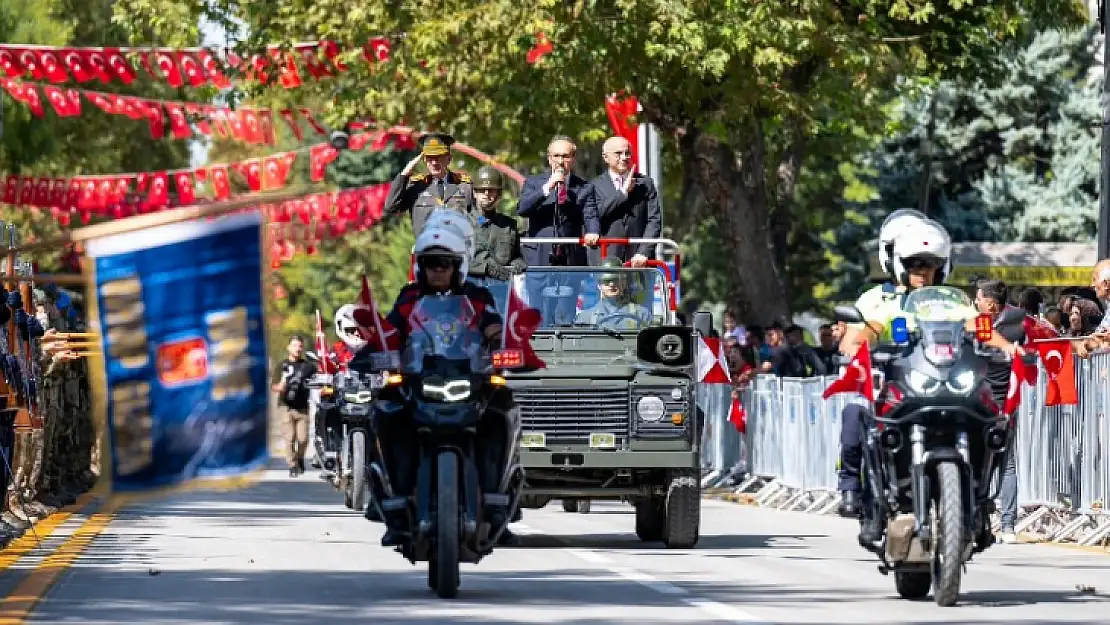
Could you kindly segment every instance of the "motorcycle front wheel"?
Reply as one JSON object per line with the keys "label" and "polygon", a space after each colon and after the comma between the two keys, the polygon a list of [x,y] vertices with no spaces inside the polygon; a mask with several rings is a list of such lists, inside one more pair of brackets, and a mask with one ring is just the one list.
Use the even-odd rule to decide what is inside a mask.
{"label": "motorcycle front wheel", "polygon": [[939,606],[948,607],[955,605],[960,592],[964,545],[964,530],[961,481],[959,468],[954,462],[942,462],[936,466],[937,479],[933,563],[933,576],[934,599]]}
{"label": "motorcycle front wheel", "polygon": [[357,431],[352,434],[351,462],[352,475],[349,487],[351,492],[352,509],[362,511],[367,503],[368,495],[366,456],[367,446],[365,432]]}
{"label": "motorcycle front wheel", "polygon": [[435,589],[440,598],[454,598],[457,594],[460,580],[459,553],[459,510],[457,457],[453,452],[445,451],[439,454],[437,460],[437,524],[435,558],[434,565],[429,562],[430,574],[433,568],[436,580]]}

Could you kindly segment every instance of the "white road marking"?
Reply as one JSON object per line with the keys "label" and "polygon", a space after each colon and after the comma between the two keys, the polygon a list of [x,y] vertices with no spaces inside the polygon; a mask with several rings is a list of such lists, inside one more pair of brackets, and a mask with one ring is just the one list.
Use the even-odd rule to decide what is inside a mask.
{"label": "white road marking", "polygon": [[[748,612],[727,604],[692,595],[688,590],[657,578],[638,570],[616,564],[609,557],[591,550],[565,547],[564,551],[593,564],[597,565],[622,578],[634,582],[663,595],[679,597],[686,604],[704,611],[719,620],[735,623],[770,625],[772,621],[768,621]],[[540,535],[544,532],[518,522],[512,526],[514,532],[520,535]],[[556,540],[560,540],[558,536],[553,536]]]}

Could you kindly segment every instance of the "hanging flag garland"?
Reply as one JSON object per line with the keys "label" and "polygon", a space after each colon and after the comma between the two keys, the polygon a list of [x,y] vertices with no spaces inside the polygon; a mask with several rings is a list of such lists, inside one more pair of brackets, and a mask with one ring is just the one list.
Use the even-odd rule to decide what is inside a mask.
{"label": "hanging flag garland", "polygon": [[[265,51],[251,54],[245,58],[229,48],[219,54],[211,49],[198,47],[178,49],[123,47],[57,47],[22,44],[0,44],[0,73],[9,78],[29,78],[60,84],[72,80],[82,84],[97,80],[104,84],[114,83],[131,84],[139,74],[135,62],[152,78],[176,87],[213,85],[221,89],[231,87],[228,69],[235,69],[245,80],[265,84],[274,81],[289,89],[299,87],[303,82],[297,61],[298,57],[309,75],[318,80],[346,71],[349,67],[339,59],[340,49],[338,42],[324,40],[317,42],[297,42],[287,51],[279,45],[267,45]],[[393,46],[386,37],[374,37],[362,47],[362,56],[369,63],[388,61]]]}

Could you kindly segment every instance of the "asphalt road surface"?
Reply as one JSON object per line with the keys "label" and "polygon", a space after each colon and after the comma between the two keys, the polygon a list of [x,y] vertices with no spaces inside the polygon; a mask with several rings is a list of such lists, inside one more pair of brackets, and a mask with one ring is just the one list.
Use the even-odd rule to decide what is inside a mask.
{"label": "asphalt road surface", "polygon": [[705,501],[701,543],[692,551],[671,551],[635,539],[631,506],[595,503],[589,515],[563,513],[557,504],[525,514],[519,547],[501,549],[478,565],[464,565],[460,593],[456,600],[439,600],[426,586],[426,572],[379,545],[381,528],[342,506],[341,496],[312,472],[296,480],[272,470],[261,485],[240,491],[190,493],[109,512],[90,502],[66,519],[50,519],[39,525],[44,541],[37,547],[27,541],[0,552],[0,624],[25,622],[67,624],[339,624],[552,623],[586,625],[605,623],[946,623],[1110,623],[1110,556],[1045,545],[997,545],[968,566],[961,604],[951,609],[896,598],[892,577],[880,576],[871,557],[854,545],[855,524],[840,519],[751,508],[725,502]]}

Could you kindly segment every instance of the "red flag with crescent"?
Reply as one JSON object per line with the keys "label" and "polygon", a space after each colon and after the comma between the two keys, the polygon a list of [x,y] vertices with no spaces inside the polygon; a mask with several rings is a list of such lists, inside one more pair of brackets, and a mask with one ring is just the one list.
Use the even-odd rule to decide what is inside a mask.
{"label": "red flag with crescent", "polygon": [[1063,405],[1078,405],[1078,397],[1071,341],[1065,340],[1056,341],[1038,342],[1036,346],[1046,372],[1047,379],[1045,406]]}
{"label": "red flag with crescent", "polygon": [[531,345],[531,337],[540,324],[542,319],[541,314],[537,309],[528,307],[511,286],[508,290],[508,299],[505,310],[501,350],[506,351],[520,350],[523,368],[534,369],[546,368],[546,363],[538,357]]}
{"label": "red flag with crescent", "polygon": [[1014,414],[1020,405],[1022,397],[1022,383],[1033,385],[1037,384],[1038,372],[1036,367],[1025,363],[1021,357],[1017,356],[1013,360],[1007,396],[1004,405],[1003,410],[1005,414]]}
{"label": "red flag with crescent", "polygon": [[827,399],[832,395],[839,393],[859,393],[870,401],[874,401],[874,390],[871,378],[872,371],[869,344],[864,341],[852,358],[841,377],[829,384],[823,393],[822,398]]}
{"label": "red flag with crescent", "polygon": [[318,308],[315,312],[315,351],[319,359],[321,372],[327,374],[333,374],[338,370],[329,357],[326,334],[323,327],[322,318]]}
{"label": "red flag with crescent", "polygon": [[387,319],[380,314],[370,288],[368,280],[364,274],[362,278],[362,285],[359,302],[357,302],[353,317],[359,328],[362,338],[376,346],[376,351],[399,351],[401,347],[398,332]]}

